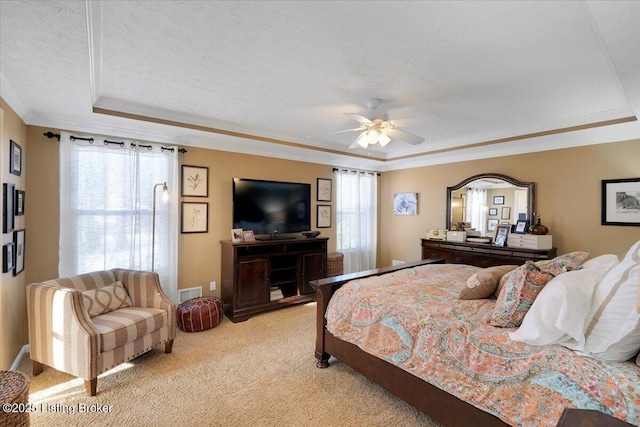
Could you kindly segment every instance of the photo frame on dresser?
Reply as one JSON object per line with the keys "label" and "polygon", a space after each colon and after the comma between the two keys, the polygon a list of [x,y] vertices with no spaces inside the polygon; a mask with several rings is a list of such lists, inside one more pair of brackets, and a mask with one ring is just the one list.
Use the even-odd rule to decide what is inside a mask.
{"label": "photo frame on dresser", "polygon": [[507,246],[507,240],[511,227],[510,225],[498,225],[496,228],[496,234],[495,232],[494,242],[495,246],[500,246],[502,247]]}
{"label": "photo frame on dresser", "polygon": [[526,234],[529,227],[529,221],[527,220],[518,220],[516,224],[512,233],[517,234]]}

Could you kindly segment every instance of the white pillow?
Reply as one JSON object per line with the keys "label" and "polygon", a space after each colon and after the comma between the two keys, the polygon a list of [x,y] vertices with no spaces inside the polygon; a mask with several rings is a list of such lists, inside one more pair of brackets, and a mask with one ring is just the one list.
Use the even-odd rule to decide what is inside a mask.
{"label": "white pillow", "polygon": [[601,256],[585,262],[582,270],[571,271],[561,274],[550,281],[542,290],[525,316],[519,329],[509,335],[512,340],[534,345],[560,344],[576,350],[581,350],[585,343],[584,333],[586,320],[590,312],[594,290],[607,271],[618,263],[618,256],[609,254]]}
{"label": "white pillow", "polygon": [[640,350],[640,315],[636,309],[636,303],[637,295],[640,284],[640,240],[630,248],[623,260],[606,274],[595,290],[592,306],[587,322],[587,328],[585,332],[586,341],[584,351],[598,358],[608,361],[624,361],[629,359]]}

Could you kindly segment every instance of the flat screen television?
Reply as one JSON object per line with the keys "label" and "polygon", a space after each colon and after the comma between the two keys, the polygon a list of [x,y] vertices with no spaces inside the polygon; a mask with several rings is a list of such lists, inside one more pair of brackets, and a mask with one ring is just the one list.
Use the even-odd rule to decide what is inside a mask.
{"label": "flat screen television", "polygon": [[262,238],[276,238],[278,234],[295,233],[310,230],[311,226],[311,184],[233,178],[233,228],[241,228],[245,230],[253,230],[255,235],[270,235]]}

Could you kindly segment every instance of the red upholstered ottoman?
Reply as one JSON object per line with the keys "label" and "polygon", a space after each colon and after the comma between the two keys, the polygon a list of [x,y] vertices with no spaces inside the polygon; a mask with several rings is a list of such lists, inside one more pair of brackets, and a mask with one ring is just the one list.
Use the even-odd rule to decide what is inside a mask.
{"label": "red upholstered ottoman", "polygon": [[207,330],[217,326],[222,321],[223,315],[223,304],[221,299],[216,297],[198,297],[184,302],[178,306],[176,313],[178,326],[182,331],[189,332],[195,332]]}

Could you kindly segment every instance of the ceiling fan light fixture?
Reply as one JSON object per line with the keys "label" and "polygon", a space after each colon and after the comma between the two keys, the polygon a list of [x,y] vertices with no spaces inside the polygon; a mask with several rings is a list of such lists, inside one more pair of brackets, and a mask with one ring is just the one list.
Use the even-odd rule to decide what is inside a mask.
{"label": "ceiling fan light fixture", "polygon": [[381,147],[385,147],[391,140],[391,138],[387,135],[384,133],[382,133],[379,137],[378,142],[380,143]]}
{"label": "ceiling fan light fixture", "polygon": [[367,144],[372,145],[376,143],[378,141],[379,133],[376,129],[372,128],[366,133],[366,140]]}
{"label": "ceiling fan light fixture", "polygon": [[363,148],[367,148],[368,144],[366,137],[367,135],[367,131],[365,130],[360,134],[356,140],[356,143],[362,147]]}

